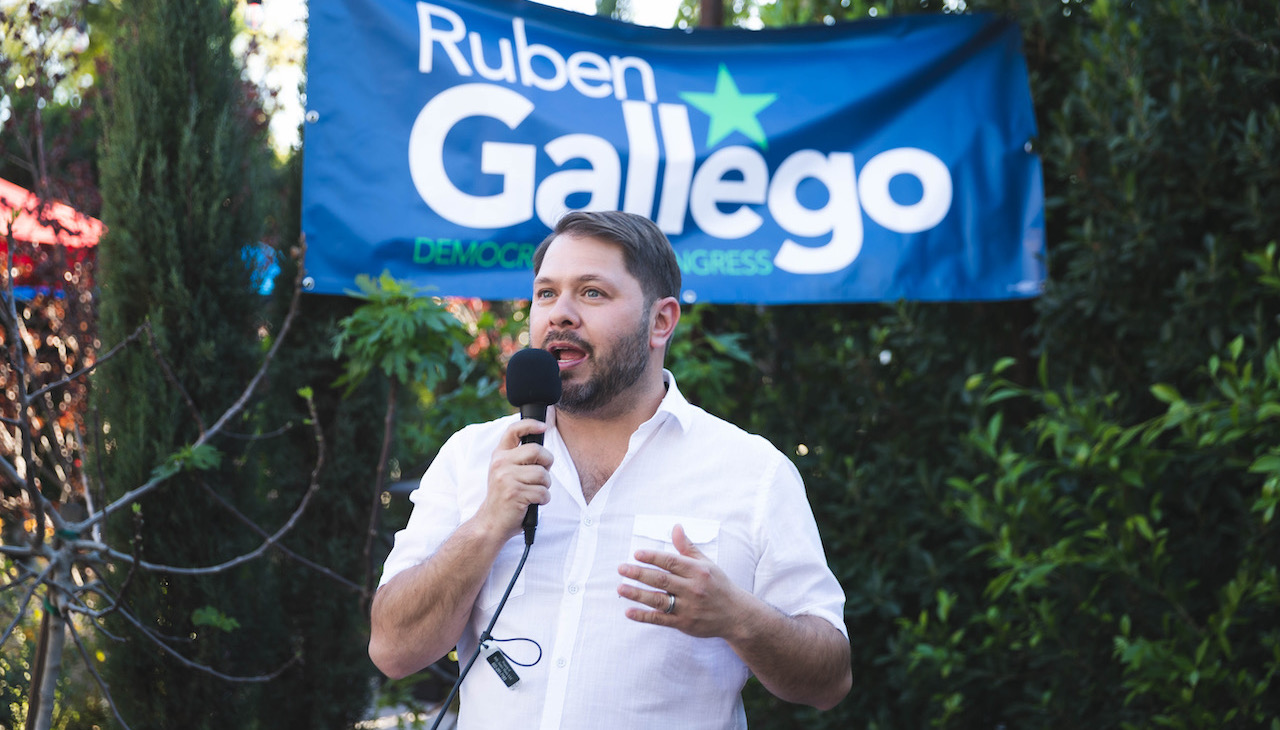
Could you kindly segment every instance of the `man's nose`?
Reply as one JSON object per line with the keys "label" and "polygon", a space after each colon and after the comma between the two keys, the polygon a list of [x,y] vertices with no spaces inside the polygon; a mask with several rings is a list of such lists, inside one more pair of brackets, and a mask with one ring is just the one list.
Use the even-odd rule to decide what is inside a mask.
{"label": "man's nose", "polygon": [[571,298],[567,296],[559,296],[552,305],[548,315],[550,324],[560,327],[576,327],[580,322],[579,313]]}

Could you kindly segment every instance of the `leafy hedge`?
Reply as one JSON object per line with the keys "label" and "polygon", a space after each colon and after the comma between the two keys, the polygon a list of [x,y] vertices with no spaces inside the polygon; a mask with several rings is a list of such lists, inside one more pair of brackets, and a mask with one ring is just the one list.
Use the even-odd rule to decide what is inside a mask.
{"label": "leafy hedge", "polygon": [[[1037,147],[1045,168],[1050,281],[1044,295],[1031,302],[696,309],[699,329],[735,333],[755,366],[734,365],[730,382],[749,383],[734,393],[694,392],[706,407],[750,426],[793,455],[805,476],[830,560],[848,595],[846,618],[853,641],[855,686],[849,698],[828,714],[780,704],[755,687],[748,696],[752,727],[1280,727],[1280,693],[1272,684],[1280,653],[1276,574],[1277,352],[1280,304],[1274,244],[1280,225],[1280,21],[1276,4],[1234,0],[1183,2],[969,0],[966,10],[1007,13],[1022,27],[1040,129]],[[770,22],[818,21],[899,12],[939,12],[952,2],[778,2],[761,15]]]}

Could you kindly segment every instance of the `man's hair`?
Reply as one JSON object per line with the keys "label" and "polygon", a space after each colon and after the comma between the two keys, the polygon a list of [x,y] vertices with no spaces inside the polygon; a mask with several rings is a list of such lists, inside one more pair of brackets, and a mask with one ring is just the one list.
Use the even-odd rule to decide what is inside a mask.
{"label": "man's hair", "polygon": [[547,249],[555,238],[563,234],[577,237],[598,239],[619,245],[623,250],[625,266],[629,274],[638,280],[648,304],[665,297],[679,297],[681,286],[681,272],[673,249],[668,239],[654,223],[642,216],[620,211],[574,211],[566,214],[558,221],[553,231],[543,240],[534,253],[533,266],[535,276],[539,271]]}

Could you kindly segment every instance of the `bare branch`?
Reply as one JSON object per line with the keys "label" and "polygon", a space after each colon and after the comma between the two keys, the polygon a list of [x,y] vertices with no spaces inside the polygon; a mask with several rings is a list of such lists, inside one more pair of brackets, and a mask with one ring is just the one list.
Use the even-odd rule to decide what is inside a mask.
{"label": "bare branch", "polygon": [[[95,510],[95,504],[89,476],[82,472],[83,483],[82,490],[85,502],[85,506],[88,515],[92,515]],[[72,423],[75,430],[75,438],[82,455],[87,450],[87,443],[84,437],[84,433],[81,431],[79,421],[76,420]],[[100,523],[92,526],[91,533],[94,539],[100,540],[102,527]]]}
{"label": "bare branch", "polygon": [[130,730],[130,726],[125,721],[117,708],[108,686],[98,672],[72,621],[67,621],[67,626],[77,646],[85,665],[95,680],[112,711],[118,723],[126,730]]}
{"label": "bare branch", "polygon": [[105,544],[94,544],[92,547],[120,561],[134,563],[144,569],[155,572],[185,575],[205,575],[223,572],[249,562],[258,557],[274,546],[288,532],[294,527],[319,487],[318,482],[312,482],[298,506],[284,525],[262,542],[257,548],[222,563],[210,566],[194,568],[163,565],[145,561],[123,552],[116,550]]}
{"label": "bare branch", "polygon": [[64,386],[89,374],[99,366],[113,358],[122,350],[138,338],[145,331],[150,333],[150,322],[145,322],[137,328],[127,337],[115,345],[105,354],[95,360],[95,362],[57,381],[44,386],[30,394],[29,398],[33,399],[50,391]]}
{"label": "bare branch", "polygon": [[142,635],[185,666],[198,670],[227,681],[238,682],[265,682],[276,678],[290,667],[300,661],[300,655],[296,654],[288,661],[269,674],[252,676],[240,676],[228,675],[188,659],[169,646],[126,610],[118,607],[117,612],[140,631]]}
{"label": "bare branch", "polygon": [[[280,543],[275,543],[273,547],[289,558],[325,576],[351,590],[358,592],[362,590],[360,586],[328,568],[312,561],[302,556]],[[238,510],[202,480],[201,484],[208,493],[226,509],[253,531],[263,537],[268,537],[268,533],[249,518]]]}
{"label": "bare branch", "polygon": [[279,428],[267,433],[261,434],[245,434],[229,431],[224,431],[223,435],[228,438],[249,441],[261,441],[275,438],[286,433],[294,428],[293,422],[288,422]]}
{"label": "bare branch", "polygon": [[0,646],[7,642],[9,638],[26,613],[26,610],[36,590],[44,581],[52,570],[52,564],[48,564],[39,576],[32,584],[19,604],[18,608],[12,621],[0,638]]}
{"label": "bare branch", "polygon": [[[12,259],[16,244],[11,222],[7,238],[5,276],[10,285],[8,296],[4,298],[6,303],[10,329],[7,338],[14,340],[8,352],[14,371],[17,394],[18,417],[22,418],[26,413],[31,397],[28,393],[26,358],[28,333],[16,310],[16,298],[13,294]],[[32,479],[30,466],[34,463],[31,434],[23,428],[21,438],[22,461],[28,465],[26,479],[18,478],[16,471],[5,459],[4,464],[12,469],[14,479],[27,495],[36,519],[34,537],[36,546],[43,545],[45,526],[45,509],[46,501]]]}
{"label": "bare branch", "polygon": [[174,374],[163,354],[156,343],[153,332],[149,328],[147,340],[154,359],[161,369],[166,381],[180,394],[197,426],[202,440],[205,435],[205,424],[194,402],[187,391]]}
{"label": "bare branch", "polygon": [[17,587],[22,585],[36,576],[34,572],[28,571],[24,569],[21,575],[12,578],[2,586],[0,586],[0,593]]}
{"label": "bare branch", "polygon": [[[301,283],[305,271],[300,261],[290,305],[275,341],[265,356],[255,375],[239,397],[218,420],[191,445],[193,449],[203,445],[221,432],[226,423],[236,416],[243,410],[265,376],[298,312],[302,288]],[[112,514],[129,506],[164,483],[168,479],[160,477],[153,477],[144,484],[128,492],[104,507],[102,511],[92,516],[82,523],[72,526],[78,531],[102,521]],[[305,256],[305,244],[303,244],[303,256]]]}
{"label": "bare branch", "polygon": [[7,459],[0,457],[0,469],[6,477],[19,484],[24,481],[18,474],[15,468]]}
{"label": "bare branch", "polygon": [[[105,507],[102,511],[92,515],[83,522],[72,527],[78,531],[82,531],[86,527],[90,527],[102,521],[111,514],[126,508],[143,496],[167,481],[167,477],[154,476],[146,482],[123,495],[115,501]],[[196,445],[200,445],[203,443],[198,441]]]}
{"label": "bare branch", "polygon": [[[316,462],[312,470],[308,494],[319,487],[319,476],[325,461],[325,441],[323,431],[319,424],[319,418],[313,399],[308,397],[306,400],[314,437],[317,443],[317,455]],[[320,565],[296,553],[278,542],[274,547],[288,557],[312,569],[351,590],[359,592],[363,588],[326,567]],[[267,537],[267,532],[238,510],[229,502],[209,486],[205,481],[200,483],[208,493],[226,509],[262,537]]]}
{"label": "bare branch", "polygon": [[[78,613],[92,620],[96,631],[117,642],[122,642],[127,639],[110,631],[101,623],[102,619],[115,611],[118,601],[103,581],[95,580],[85,585],[81,592],[87,594],[91,593],[98,596],[108,604],[106,609],[99,610],[88,607],[85,603],[81,602],[76,605],[69,605],[66,609],[70,612]],[[131,578],[131,574],[126,580]]]}
{"label": "bare branch", "polygon": [[34,557],[42,554],[43,551],[33,546],[4,545],[0,545],[0,554],[11,556],[16,558],[27,557]]}
{"label": "bare branch", "polygon": [[257,372],[240,397],[222,416],[211,429],[211,433],[216,433],[221,431],[226,422],[238,415],[243,409],[266,374],[269,365],[274,359],[298,313],[302,289],[302,280],[306,274],[304,265],[306,245],[302,243],[298,269],[295,279],[291,301],[280,330]]}

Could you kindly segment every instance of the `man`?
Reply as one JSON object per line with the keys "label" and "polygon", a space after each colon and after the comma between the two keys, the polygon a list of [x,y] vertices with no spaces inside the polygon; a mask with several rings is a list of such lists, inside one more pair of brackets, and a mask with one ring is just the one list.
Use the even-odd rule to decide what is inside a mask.
{"label": "man", "polygon": [[[844,595],[827,566],[803,486],[794,466],[771,445],[687,403],[662,364],[679,317],[680,272],[671,245],[653,223],[625,212],[567,214],[535,253],[530,341],[558,358],[564,395],[544,423],[514,416],[465,428],[450,438],[423,478],[408,525],[397,536],[372,607],[371,659],[387,675],[399,678],[424,668],[457,645],[460,656],[470,656],[510,580],[524,547],[520,524],[529,505],[541,505],[536,542],[491,635],[516,664],[521,681],[509,688],[481,661],[462,684],[460,726],[464,728],[745,728],[740,691],[751,672],[778,698],[828,709],[851,689],[849,645],[842,618]],[[521,444],[521,436],[543,432],[546,445]]]}

